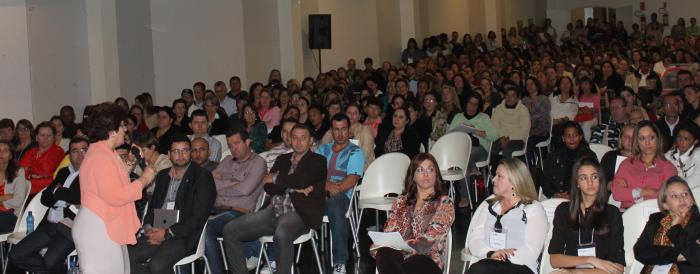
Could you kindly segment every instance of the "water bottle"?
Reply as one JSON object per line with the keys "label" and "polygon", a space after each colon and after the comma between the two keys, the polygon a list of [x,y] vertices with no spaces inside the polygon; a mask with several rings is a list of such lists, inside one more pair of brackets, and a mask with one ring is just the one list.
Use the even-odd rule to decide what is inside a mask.
{"label": "water bottle", "polygon": [[27,228],[27,234],[29,234],[33,232],[35,227],[34,226],[34,218],[31,210],[30,212],[29,210],[28,215],[26,220]]}
{"label": "water bottle", "polygon": [[77,260],[76,258],[72,258],[69,262],[69,270],[67,274],[80,274],[80,270],[78,266]]}

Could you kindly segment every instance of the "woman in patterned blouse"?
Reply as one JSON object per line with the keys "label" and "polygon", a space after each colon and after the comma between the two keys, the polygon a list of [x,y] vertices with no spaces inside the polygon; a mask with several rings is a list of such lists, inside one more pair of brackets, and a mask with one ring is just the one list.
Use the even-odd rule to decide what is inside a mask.
{"label": "woman in patterned blouse", "polygon": [[391,213],[384,228],[384,232],[399,232],[409,245],[415,249],[415,253],[407,253],[388,247],[380,247],[372,246],[372,254],[376,259],[377,268],[379,273],[442,273],[445,261],[447,235],[454,220],[454,208],[452,200],[447,196],[442,188],[442,180],[437,162],[432,155],[425,153],[419,153],[412,161],[405,180],[406,190],[393,204]]}

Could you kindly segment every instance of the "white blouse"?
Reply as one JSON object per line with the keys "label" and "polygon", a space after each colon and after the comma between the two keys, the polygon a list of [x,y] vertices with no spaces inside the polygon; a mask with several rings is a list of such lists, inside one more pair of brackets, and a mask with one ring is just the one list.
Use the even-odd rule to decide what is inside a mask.
{"label": "white blouse", "polygon": [[578,103],[577,98],[571,97],[562,103],[559,98],[559,96],[550,96],[551,108],[551,119],[559,119],[565,117],[565,116],[569,118],[569,120],[574,120],[577,114],[578,110]]}
{"label": "white blouse", "polygon": [[[502,226],[505,230],[506,238],[506,248],[511,248],[516,249],[515,255],[509,258],[511,263],[520,265],[524,265],[531,269],[533,273],[537,273],[538,259],[544,247],[545,240],[548,229],[548,224],[545,211],[541,204],[537,201],[533,201],[530,205],[519,205],[506,213],[501,219]],[[490,213],[488,207],[491,206],[494,212],[500,213],[501,205],[499,201],[490,206],[488,202],[483,202],[477,209],[473,217],[467,237],[467,245],[472,255],[471,264],[486,258],[488,252],[495,251],[490,245],[490,232],[492,232],[497,218]]]}
{"label": "white blouse", "polygon": [[678,175],[683,178],[687,181],[691,189],[695,188],[700,187],[700,151],[694,151],[698,149],[694,146],[689,149],[685,153],[681,154],[679,150],[674,147],[665,154],[666,159],[668,160],[676,167]]}

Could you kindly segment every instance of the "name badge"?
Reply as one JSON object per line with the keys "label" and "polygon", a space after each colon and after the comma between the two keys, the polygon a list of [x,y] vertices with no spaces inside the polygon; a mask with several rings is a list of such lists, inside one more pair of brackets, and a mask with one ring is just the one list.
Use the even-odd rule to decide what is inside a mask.
{"label": "name badge", "polygon": [[412,62],[414,61],[413,58],[408,58],[407,62],[408,60],[408,64],[414,63]]}
{"label": "name badge", "polygon": [[655,265],[651,273],[654,274],[665,274],[669,273],[673,264],[667,264],[665,265]]}
{"label": "name badge", "polygon": [[505,231],[501,232],[491,231],[489,233],[489,243],[491,248],[494,249],[505,249],[507,240],[506,239],[506,235]]}
{"label": "name badge", "polygon": [[[591,247],[579,247],[577,253],[578,256],[585,256],[596,257],[595,245]],[[589,264],[584,264],[576,267],[577,268],[593,268],[593,266]]]}
{"label": "name badge", "polygon": [[166,205],[166,209],[171,210],[173,210],[175,207],[175,202],[167,202]]}

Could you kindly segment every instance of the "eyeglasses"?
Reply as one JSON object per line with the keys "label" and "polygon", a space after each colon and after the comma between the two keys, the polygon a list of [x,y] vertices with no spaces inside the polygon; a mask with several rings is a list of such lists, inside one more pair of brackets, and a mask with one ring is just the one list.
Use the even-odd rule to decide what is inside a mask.
{"label": "eyeglasses", "polygon": [[588,181],[593,182],[599,182],[600,178],[597,174],[594,174],[589,176],[585,175],[581,175],[577,177],[578,182],[584,182]]}
{"label": "eyeglasses", "polygon": [[680,200],[682,198],[688,198],[690,197],[690,193],[686,191],[685,192],[679,193],[675,193],[675,192],[668,195],[668,197],[674,200]]}
{"label": "eyeglasses", "polygon": [[71,148],[70,153],[86,153],[88,149],[89,148],[79,148],[77,149],[72,149]]}
{"label": "eyeglasses", "polygon": [[172,154],[187,154],[191,152],[191,149],[189,148],[185,148],[187,149],[171,149],[170,152]]}
{"label": "eyeglasses", "polygon": [[423,174],[430,174],[435,172],[435,169],[431,167],[430,168],[426,168],[420,167],[416,169],[416,173]]}

